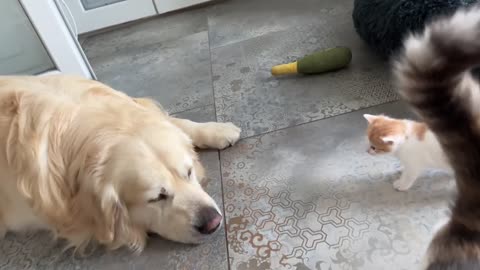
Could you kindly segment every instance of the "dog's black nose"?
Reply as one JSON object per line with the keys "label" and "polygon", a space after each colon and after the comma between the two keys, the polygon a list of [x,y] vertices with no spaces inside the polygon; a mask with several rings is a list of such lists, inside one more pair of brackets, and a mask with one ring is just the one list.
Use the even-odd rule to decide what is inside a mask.
{"label": "dog's black nose", "polygon": [[222,222],[222,215],[214,208],[210,207],[208,208],[204,208],[199,211],[198,220],[198,224],[195,228],[202,234],[211,234],[217,230],[220,226]]}

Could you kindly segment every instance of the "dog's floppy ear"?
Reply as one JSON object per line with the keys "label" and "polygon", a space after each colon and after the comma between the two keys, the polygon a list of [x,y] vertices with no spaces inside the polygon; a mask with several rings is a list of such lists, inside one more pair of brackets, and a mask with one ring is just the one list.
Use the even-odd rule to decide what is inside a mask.
{"label": "dog's floppy ear", "polygon": [[115,185],[105,177],[105,165],[109,155],[109,150],[100,148],[93,148],[92,153],[87,156],[84,167],[85,173],[80,173],[76,182],[83,183],[91,183],[81,190],[78,195],[78,202],[77,212],[91,222],[92,230],[95,239],[100,243],[105,245],[111,249],[115,249],[125,245],[135,251],[141,251],[145,245],[146,236],[143,230],[133,224],[130,219],[127,205],[123,202]]}
{"label": "dog's floppy ear", "polygon": [[129,223],[128,218],[128,213],[126,207],[120,200],[117,193],[112,185],[108,185],[97,195],[100,203],[99,207],[101,212],[103,223],[103,235],[99,235],[99,237],[105,237],[105,241],[108,243],[113,243],[117,238],[122,236],[121,232],[125,230]]}
{"label": "dog's floppy ear", "polygon": [[125,245],[134,251],[139,252],[144,248],[146,236],[144,231],[132,224],[128,212],[127,206],[121,201],[117,192],[111,184],[107,184],[97,196],[97,208],[100,212],[100,221],[97,225],[96,235],[97,239],[111,249],[115,249]]}

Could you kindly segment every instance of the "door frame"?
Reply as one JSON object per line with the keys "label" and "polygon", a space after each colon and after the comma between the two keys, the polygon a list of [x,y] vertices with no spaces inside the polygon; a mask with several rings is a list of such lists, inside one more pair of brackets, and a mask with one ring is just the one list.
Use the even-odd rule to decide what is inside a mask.
{"label": "door frame", "polygon": [[84,33],[124,23],[142,18],[158,15],[152,0],[127,0],[88,10],[85,9],[80,0],[68,0],[67,6],[76,22],[78,34]]}
{"label": "door frame", "polygon": [[29,18],[33,26],[49,54],[57,69],[45,72],[46,74],[57,73],[75,74],[92,79],[96,79],[95,75],[79,43],[68,26],[55,0],[18,0]]}

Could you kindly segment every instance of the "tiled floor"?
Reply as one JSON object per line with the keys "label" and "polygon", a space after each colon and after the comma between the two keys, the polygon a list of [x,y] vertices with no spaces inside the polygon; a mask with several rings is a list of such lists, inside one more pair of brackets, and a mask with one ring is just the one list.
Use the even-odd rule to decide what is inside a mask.
{"label": "tiled floor", "polygon": [[[391,183],[401,173],[398,163],[390,158],[366,155],[365,123],[362,113],[384,113],[401,117],[412,117],[405,105],[398,101],[389,79],[389,67],[369,51],[354,32],[351,18],[352,0],[225,0],[214,5],[145,21],[87,38],[83,46],[99,79],[134,96],[151,96],[159,100],[168,111],[179,116],[200,121],[231,121],[243,128],[242,139],[236,146],[221,152],[210,151],[200,154],[210,175],[208,190],[225,209],[226,226],[211,242],[198,246],[181,245],[155,238],[151,240],[144,253],[137,257],[125,251],[109,253],[98,252],[86,258],[76,258],[67,254],[59,255],[60,246],[42,234],[18,236],[10,235],[0,243],[0,269],[253,269],[333,269],[413,269],[417,265],[435,222],[445,215],[453,184],[450,176],[437,172],[429,172],[408,192],[396,192]],[[269,70],[272,65],[289,61],[315,50],[336,45],[349,46],[353,52],[353,61],[347,70],[316,76],[271,77]]]}

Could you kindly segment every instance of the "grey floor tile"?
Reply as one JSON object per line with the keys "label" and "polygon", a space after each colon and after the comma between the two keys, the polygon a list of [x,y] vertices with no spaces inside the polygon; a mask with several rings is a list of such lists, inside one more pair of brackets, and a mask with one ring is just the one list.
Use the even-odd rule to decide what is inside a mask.
{"label": "grey floor tile", "polygon": [[[351,22],[351,8],[346,8],[332,15],[322,17],[314,24],[296,26],[284,31],[269,34],[212,50],[212,65],[217,117],[220,122],[231,121],[241,126],[243,131],[242,136],[246,137],[332,116],[398,99],[389,78],[389,65],[376,57],[356,35]],[[294,76],[275,78],[270,73],[270,68],[276,64],[290,62],[308,53],[335,46],[346,46],[351,48],[353,56],[352,62],[348,68],[334,73],[311,76]]]}
{"label": "grey floor tile", "polygon": [[[62,244],[54,241],[47,233],[41,233],[21,235],[8,234],[6,238],[0,241],[0,269],[5,270],[13,269],[38,270],[96,270],[100,269],[111,270],[183,269],[188,270],[194,269],[223,270],[228,269],[226,241],[225,236],[225,230],[223,229],[214,235],[213,239],[201,245],[185,245],[164,240],[157,237],[150,239],[144,252],[139,255],[134,255],[125,250],[109,252],[98,251],[87,257],[83,258],[73,257],[70,252],[62,253]],[[219,205],[223,205],[222,197],[218,151],[201,151],[200,157],[207,171],[209,181],[207,187],[207,191],[216,201]],[[175,115],[179,117],[202,122],[215,120],[213,105]]]}
{"label": "grey floor tile", "polygon": [[211,79],[211,73],[210,54],[208,44],[208,33],[205,31],[183,37],[179,39],[171,40],[143,47],[130,48],[116,52],[114,56],[104,55],[89,58],[95,72],[99,80],[110,85],[115,89],[123,91],[132,96],[149,96],[158,100],[168,112],[173,113],[213,104],[213,93]]}
{"label": "grey floor tile", "polygon": [[188,119],[197,122],[203,122],[216,121],[215,110],[214,106],[213,105],[209,105],[207,106],[201,107],[190,110],[185,111],[183,112],[172,114],[172,116],[180,118]]}
{"label": "grey floor tile", "polygon": [[97,34],[87,36],[83,38],[82,46],[88,57],[89,58],[104,57],[116,57],[118,53],[123,53],[120,51],[131,49],[135,50],[149,45],[158,44],[171,40],[175,40],[180,38],[207,30],[207,16],[206,9],[202,8],[179,13],[153,17],[145,20],[115,27],[107,31],[102,31]]}
{"label": "grey floor tile", "polygon": [[278,31],[285,30],[293,26],[296,26],[318,22],[322,17],[334,15],[353,5],[353,0],[298,0],[294,1],[288,0],[227,0],[212,6],[208,13],[208,21],[212,48],[223,46]]}
{"label": "grey floor tile", "polygon": [[397,117],[411,117],[411,113],[400,103],[391,103],[243,140],[233,147],[221,152],[221,159],[227,219],[227,235],[231,269],[316,269],[416,269],[436,223],[447,214],[447,204],[454,191],[455,183],[449,174],[436,171],[429,172],[407,192],[394,191],[392,183],[400,174],[400,165],[394,158],[383,156],[371,156],[366,153],[368,146],[365,135],[366,121],[362,118],[363,113],[384,113]]}

